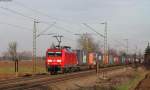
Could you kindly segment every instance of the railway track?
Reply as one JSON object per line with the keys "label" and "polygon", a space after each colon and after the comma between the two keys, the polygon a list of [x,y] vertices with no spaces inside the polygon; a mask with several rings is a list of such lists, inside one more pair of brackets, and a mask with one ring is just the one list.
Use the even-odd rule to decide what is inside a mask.
{"label": "railway track", "polygon": [[[45,86],[49,84],[58,82],[77,78],[87,76],[93,74],[95,74],[95,70],[88,70],[90,71],[85,71],[72,73],[68,73],[63,75],[59,77],[51,78],[51,77],[47,75],[48,76],[38,77],[40,78],[36,77],[37,78],[33,77],[35,78],[26,79],[14,80],[16,81],[10,82],[11,81],[1,83],[0,86],[0,90],[37,90],[34,88],[42,87],[40,86]],[[101,72],[107,72],[112,70],[119,69],[123,68],[123,66],[116,66],[118,67],[114,67],[104,68],[99,71]]]}
{"label": "railway track", "polygon": [[11,82],[12,83],[19,82],[24,80],[25,81],[33,79],[36,79],[46,77],[46,76],[49,77],[49,75],[44,74],[42,75],[38,75],[28,76],[24,76],[10,79],[0,80],[0,85],[7,84],[5,83],[10,83]]}

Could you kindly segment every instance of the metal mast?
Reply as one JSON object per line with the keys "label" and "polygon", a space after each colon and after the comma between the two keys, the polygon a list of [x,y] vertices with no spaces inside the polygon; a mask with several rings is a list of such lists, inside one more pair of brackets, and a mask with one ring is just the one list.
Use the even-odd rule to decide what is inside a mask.
{"label": "metal mast", "polygon": [[108,51],[108,46],[107,39],[108,41],[107,36],[107,22],[105,22],[105,49],[106,57],[107,59]]}
{"label": "metal mast", "polygon": [[108,48],[107,37],[107,22],[102,23],[100,24],[105,24],[104,37],[104,61],[108,60],[106,59],[108,54],[107,50],[108,52]]}
{"label": "metal mast", "polygon": [[34,20],[34,24],[33,33],[33,61],[32,59],[33,65],[33,73],[37,72],[36,71],[36,33],[37,31],[36,24],[39,23],[38,21]]}

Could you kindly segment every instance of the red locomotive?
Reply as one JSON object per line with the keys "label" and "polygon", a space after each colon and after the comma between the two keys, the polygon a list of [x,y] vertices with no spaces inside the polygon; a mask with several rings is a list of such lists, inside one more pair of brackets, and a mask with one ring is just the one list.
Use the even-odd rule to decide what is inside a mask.
{"label": "red locomotive", "polygon": [[47,49],[46,56],[46,67],[49,73],[50,72],[52,74],[56,74],[58,72],[63,72],[61,73],[67,72],[73,70],[77,69],[76,68],[77,63],[78,64],[77,56],[75,52],[69,47],[63,47],[61,48],[57,48]]}

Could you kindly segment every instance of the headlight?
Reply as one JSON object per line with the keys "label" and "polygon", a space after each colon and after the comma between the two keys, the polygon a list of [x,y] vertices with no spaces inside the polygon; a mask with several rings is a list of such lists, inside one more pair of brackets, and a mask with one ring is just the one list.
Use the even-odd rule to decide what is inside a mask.
{"label": "headlight", "polygon": [[48,60],[48,62],[52,62],[52,60]]}
{"label": "headlight", "polygon": [[57,62],[61,62],[61,60],[57,60]]}

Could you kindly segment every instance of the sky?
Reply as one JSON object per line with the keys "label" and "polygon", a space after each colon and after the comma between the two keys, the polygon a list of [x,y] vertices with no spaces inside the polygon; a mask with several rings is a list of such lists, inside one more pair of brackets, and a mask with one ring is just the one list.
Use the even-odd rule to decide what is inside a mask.
{"label": "sky", "polygon": [[[62,39],[62,45],[68,45],[78,49],[77,40],[80,37],[73,34],[77,34],[90,33],[97,43],[98,41],[102,47],[103,42],[103,38],[99,36],[94,32],[82,24],[84,23],[88,24],[98,32],[104,35],[104,28],[103,22],[107,22],[108,39],[109,47],[114,48],[118,50],[125,50],[127,45],[125,39],[128,39],[129,45],[129,52],[133,53],[137,51],[143,52],[150,38],[150,1],[148,0],[0,0],[0,53],[4,52],[8,50],[8,43],[14,41],[18,42],[18,51],[32,51],[32,46],[33,18],[40,22],[36,24],[37,30],[37,34],[40,34],[44,30],[49,27],[50,27],[44,34],[56,33],[64,36]],[[42,35],[37,38],[37,55],[44,55],[47,48],[53,43],[57,44],[56,39],[52,35],[46,36],[47,35]]]}

